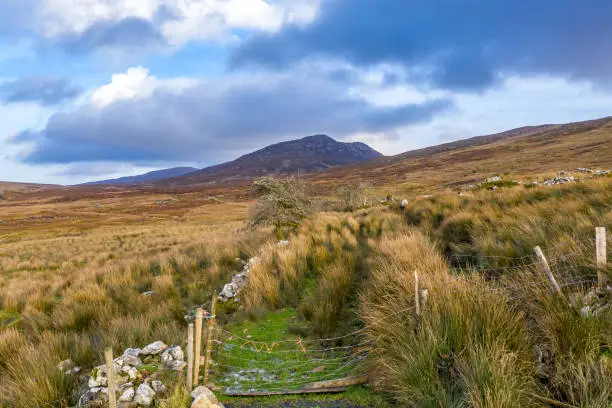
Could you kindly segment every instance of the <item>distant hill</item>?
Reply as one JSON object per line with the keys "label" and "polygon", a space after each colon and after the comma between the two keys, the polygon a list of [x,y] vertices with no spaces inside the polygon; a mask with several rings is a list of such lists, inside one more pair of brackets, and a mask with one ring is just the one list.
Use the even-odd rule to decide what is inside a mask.
{"label": "distant hill", "polygon": [[191,167],[177,167],[161,170],[153,171],[140,175],[124,177],[113,179],[83,183],[83,185],[96,185],[119,184],[127,184],[144,182],[155,181],[180,176],[199,170],[199,169]]}
{"label": "distant hill", "polygon": [[[244,155],[233,161],[210,167],[167,181],[173,184],[182,185],[203,183],[226,180],[247,179],[267,175],[283,175],[301,172],[306,173],[318,172],[336,166],[362,162],[383,156],[383,155],[362,142],[347,143],[339,142],[326,135],[315,135],[300,139],[274,144],[248,154]],[[162,183],[166,183],[165,179]]]}
{"label": "distant hill", "polygon": [[523,127],[495,134],[480,136],[375,159],[367,162],[337,167],[309,176],[309,180],[323,187],[327,183],[334,183],[359,180],[367,180],[377,185],[387,185],[392,190],[402,191],[408,189],[412,191],[451,188],[470,183],[475,183],[494,175],[518,177],[529,181],[559,171],[573,171],[579,167],[612,169],[612,116],[601,119],[563,124],[552,124]]}

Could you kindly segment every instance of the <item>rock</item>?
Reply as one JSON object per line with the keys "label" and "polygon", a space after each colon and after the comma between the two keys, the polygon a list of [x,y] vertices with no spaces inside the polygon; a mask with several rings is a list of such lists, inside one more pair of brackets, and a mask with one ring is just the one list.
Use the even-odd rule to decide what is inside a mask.
{"label": "rock", "polygon": [[278,248],[279,247],[282,247],[287,246],[291,243],[287,240],[282,240],[277,243]]}
{"label": "rock", "polygon": [[403,199],[400,204],[400,208],[403,209],[405,209],[406,208],[408,204],[408,200],[407,199]]}
{"label": "rock", "polygon": [[120,402],[131,402],[133,399],[135,395],[135,391],[133,387],[128,387],[121,395],[118,400]]}
{"label": "rock", "polygon": [[187,363],[185,361],[173,360],[171,363],[167,364],[167,366],[168,368],[173,370],[180,371],[185,367],[186,367]]}
{"label": "rock", "polygon": [[492,176],[494,177],[490,177],[486,179],[486,182],[489,183],[500,181],[501,181],[501,177],[499,176]]}
{"label": "rock", "polygon": [[142,383],[144,384],[139,385],[136,391],[134,400],[138,405],[147,407],[151,405],[155,396],[155,391],[148,384]]}
{"label": "rock", "polygon": [[157,341],[155,342],[150,344],[144,347],[139,354],[140,355],[156,355],[164,351],[168,346],[164,343],[161,341]]}
{"label": "rock", "polygon": [[126,365],[135,366],[141,365],[142,363],[141,359],[138,357],[132,354],[125,354],[125,352],[122,356],[118,357],[114,360],[114,363],[119,363],[122,367]]}
{"label": "rock", "polygon": [[105,364],[100,366],[96,367],[92,370],[92,373],[88,381],[89,388],[103,387],[107,386],[107,376],[106,374],[107,372]]}
{"label": "rock", "polygon": [[225,408],[217,399],[213,392],[205,386],[200,386],[192,391],[191,395],[194,400],[190,408]]}
{"label": "rock", "polygon": [[70,359],[66,359],[68,360],[64,360],[57,364],[57,366],[58,370],[65,373],[68,372],[74,368],[75,366],[74,362]]}
{"label": "rock", "polygon": [[151,296],[156,293],[153,291],[145,291],[147,292],[143,292],[142,295],[145,296]]}
{"label": "rock", "polygon": [[157,380],[153,380],[151,383],[151,387],[152,387],[156,394],[163,393],[167,392],[167,388],[161,381]]}
{"label": "rock", "polygon": [[106,408],[108,404],[108,389],[104,387],[94,387],[89,389],[80,397],[79,402],[79,406],[90,407],[95,407]]}

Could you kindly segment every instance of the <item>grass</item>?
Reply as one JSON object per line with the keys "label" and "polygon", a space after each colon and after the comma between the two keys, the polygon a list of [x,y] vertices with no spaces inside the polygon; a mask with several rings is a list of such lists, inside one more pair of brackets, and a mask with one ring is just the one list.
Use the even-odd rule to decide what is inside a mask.
{"label": "grass", "polygon": [[223,342],[216,350],[212,357],[215,364],[212,377],[215,384],[224,388],[229,392],[239,392],[275,390],[291,390],[298,389],[310,383],[348,376],[355,368],[357,363],[351,347],[333,348],[320,341],[304,338],[299,334],[304,331],[306,321],[301,321],[295,309],[285,309],[275,312],[270,312],[263,315],[256,321],[244,321],[226,326],[226,331],[219,336]]}
{"label": "grass", "polygon": [[[203,193],[185,193],[168,209],[154,203],[167,194],[126,193],[124,205],[111,195],[68,200],[46,191],[31,205],[16,196],[0,203],[0,240],[0,406],[28,407],[51,403],[61,407],[76,403],[78,385],[74,378],[59,373],[55,365],[68,357],[87,370],[101,363],[103,348],[109,345],[118,350],[160,340],[170,344],[184,344],[185,314],[208,301],[241,267],[240,259],[258,258],[251,270],[250,284],[237,302],[219,306],[218,320],[226,346],[216,351],[213,375],[220,384],[243,389],[296,388],[308,382],[351,374],[354,367],[369,373],[374,389],[353,388],[343,395],[308,398],[314,403],[353,403],[358,406],[388,406],[388,402],[412,406],[499,407],[544,406],[544,398],[582,407],[609,407],[612,396],[611,311],[584,318],[580,312],[584,296],[594,283],[594,226],[610,226],[611,179],[602,179],[561,187],[512,188],[461,195],[441,193],[428,198],[413,196],[403,214],[394,204],[350,212],[319,212],[304,221],[289,237],[289,245],[278,246],[272,230],[244,231],[247,203],[210,204]],[[542,246],[569,301],[553,297],[530,253],[536,244]],[[429,296],[421,317],[414,315],[414,269]],[[165,405],[179,408],[189,403],[181,383],[169,383],[172,392]],[[250,402],[264,406],[301,400],[275,397]],[[366,351],[370,356],[354,366],[343,364]],[[224,399],[232,406],[245,406],[252,400]]]}
{"label": "grass", "polygon": [[255,406],[260,407],[299,406],[305,403],[314,408],[332,406],[336,407],[341,406],[376,408],[385,408],[394,406],[394,404],[386,398],[368,388],[360,386],[348,387],[346,391],[340,394],[301,395],[287,396],[272,396],[260,398],[223,396],[219,399],[225,406],[234,408],[249,407]]}

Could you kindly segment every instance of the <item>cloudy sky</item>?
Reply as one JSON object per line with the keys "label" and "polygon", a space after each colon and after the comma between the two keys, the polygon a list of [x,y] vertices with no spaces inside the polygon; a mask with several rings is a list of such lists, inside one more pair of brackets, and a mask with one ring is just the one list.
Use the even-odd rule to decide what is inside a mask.
{"label": "cloudy sky", "polygon": [[585,120],[612,115],[612,3],[608,0],[297,0],[0,0],[0,180],[72,184],[96,179],[129,175],[177,165],[208,166],[275,142],[323,132],[342,141],[362,141],[387,154],[527,125]]}

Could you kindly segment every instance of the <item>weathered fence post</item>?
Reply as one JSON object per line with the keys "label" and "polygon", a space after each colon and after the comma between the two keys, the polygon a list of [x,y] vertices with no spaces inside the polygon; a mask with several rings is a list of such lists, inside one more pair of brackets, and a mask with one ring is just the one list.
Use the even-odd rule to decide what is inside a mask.
{"label": "weathered fence post", "polygon": [[421,312],[420,309],[420,297],[419,286],[418,277],[418,273],[415,269],[414,273],[414,277],[415,297],[415,311],[417,318],[420,317]]}
{"label": "weathered fence post", "polygon": [[205,357],[204,370],[204,385],[206,386],[208,378],[209,372],[209,368],[211,357],[212,346],[214,334],[214,330],[215,326],[217,294],[213,292],[213,296],[211,302],[211,306],[210,315],[208,319],[207,338]]}
{"label": "weathered fence post", "polygon": [[187,351],[187,366],[186,385],[189,392],[191,392],[192,388],[193,380],[193,370],[194,354],[193,347],[194,343],[193,334],[193,323],[189,323],[188,328]]}
{"label": "weathered fence post", "polygon": [[107,371],[107,380],[109,404],[109,408],[117,408],[116,393],[116,384],[114,367],[113,360],[113,355],[112,348],[107,348],[104,353]]}
{"label": "weathered fence post", "polygon": [[198,308],[196,313],[195,330],[194,358],[193,383],[194,387],[198,387],[199,377],[199,373],[201,354],[202,332],[202,322],[204,311],[202,308]]}
{"label": "weathered fence post", "polygon": [[607,239],[605,227],[596,227],[596,252],[597,256],[598,282],[600,289],[605,290],[607,285],[608,278],[606,268],[607,270],[607,252],[606,243]]}
{"label": "weathered fence post", "polygon": [[549,281],[554,292],[562,296],[563,296],[561,289],[554,276],[550,268],[546,258],[543,253],[540,247],[537,246],[533,249],[536,255],[539,259],[541,263],[545,273]]}

